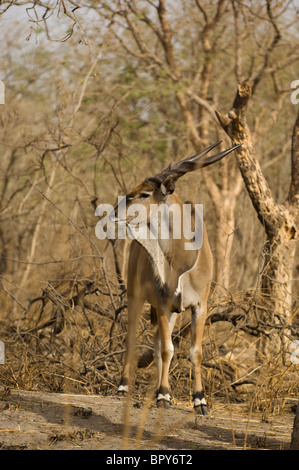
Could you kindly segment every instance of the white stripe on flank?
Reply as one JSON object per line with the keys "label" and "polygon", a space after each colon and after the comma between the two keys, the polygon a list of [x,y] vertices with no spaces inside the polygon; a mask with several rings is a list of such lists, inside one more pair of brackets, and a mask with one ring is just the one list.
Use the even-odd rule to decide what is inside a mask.
{"label": "white stripe on flank", "polygon": [[181,293],[182,295],[182,286],[181,288],[182,277],[187,274],[191,272],[194,268],[197,262],[199,254],[199,251],[198,251],[196,259],[192,267],[190,268],[186,271],[181,274],[178,279],[178,283],[177,287],[175,291],[175,295],[179,295]]}

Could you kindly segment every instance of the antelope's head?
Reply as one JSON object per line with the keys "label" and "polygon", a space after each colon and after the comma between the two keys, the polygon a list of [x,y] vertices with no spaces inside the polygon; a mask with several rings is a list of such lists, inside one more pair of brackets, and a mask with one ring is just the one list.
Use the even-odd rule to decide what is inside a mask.
{"label": "antelope's head", "polygon": [[[220,160],[241,145],[239,144],[217,154],[206,158],[202,158],[222,141],[220,141],[215,144],[192,156],[181,160],[177,162],[171,162],[162,172],[147,178],[132,191],[125,196],[122,202],[125,207],[126,211],[120,211],[119,204],[114,208],[114,216],[119,222],[130,223],[136,216],[130,214],[129,208],[135,204],[139,204],[146,208],[147,218],[152,204],[158,205],[162,203],[169,205],[179,201],[177,197],[174,193],[176,181],[181,177],[187,173],[210,165]],[[126,215],[122,219],[121,213]]]}

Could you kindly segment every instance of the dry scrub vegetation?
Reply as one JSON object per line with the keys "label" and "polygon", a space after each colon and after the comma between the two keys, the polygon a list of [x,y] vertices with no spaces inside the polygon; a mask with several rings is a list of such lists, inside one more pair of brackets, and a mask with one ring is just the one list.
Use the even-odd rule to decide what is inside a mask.
{"label": "dry scrub vegetation", "polygon": [[[297,13],[294,2],[212,1],[179,2],[181,8],[174,8],[174,2],[138,0],[130,2],[90,2],[74,11],[66,1],[55,23],[49,6],[42,2],[28,13],[23,7],[4,2],[0,13],[5,35],[1,64],[1,78],[5,83],[5,105],[0,105],[0,144],[1,156],[0,203],[0,339],[5,345],[5,363],[0,365],[0,384],[11,389],[88,394],[112,395],[116,394],[125,349],[126,317],[126,282],[125,267],[129,246],[125,241],[98,240],[95,235],[95,207],[101,203],[114,203],[117,197],[169,163],[221,139],[225,148],[235,139],[244,139],[242,152],[211,168],[182,179],[176,187],[180,197],[204,204],[204,214],[215,259],[215,274],[204,338],[203,379],[207,401],[212,409],[215,399],[227,403],[247,403],[247,412],[258,411],[265,421],[270,415],[289,412],[298,402],[298,361],[291,358],[290,344],[298,338],[298,211],[299,125],[296,106],[290,102],[290,83],[298,78]],[[190,314],[180,314],[173,336],[175,351],[170,373],[174,402],[191,404],[191,364],[188,358]],[[142,401],[153,381],[153,331],[147,304],[139,326],[137,346],[135,399]],[[248,84],[245,105],[242,84]],[[27,15],[36,12],[29,25]],[[252,173],[248,178],[248,160]]]}
{"label": "dry scrub vegetation", "polygon": [[[109,293],[105,279],[92,276],[74,275],[76,268],[68,273],[56,272],[56,278],[42,283],[39,296],[29,300],[26,306],[13,321],[3,320],[1,324],[2,338],[5,344],[5,362],[0,371],[2,384],[13,389],[89,394],[116,395],[125,351],[126,317],[125,290],[111,282]],[[295,406],[298,395],[298,374],[295,363],[291,363],[289,354],[283,363],[283,350],[270,349],[267,357],[260,349],[260,335],[272,333],[262,325],[257,325],[255,312],[258,306],[258,297],[254,299],[254,292],[247,293],[245,300],[243,291],[210,303],[210,313],[206,327],[204,341],[203,376],[205,390],[209,404],[212,409],[214,400],[220,399],[228,403],[248,403],[248,410],[260,410],[264,419],[271,415],[290,411]],[[190,404],[192,400],[192,373],[189,358],[189,337],[190,313],[180,314],[173,336],[175,354],[170,371],[174,402]],[[143,398],[153,386],[155,370],[153,362],[153,340],[154,330],[151,325],[149,310],[147,306],[139,327],[137,348],[135,397],[143,402]]]}

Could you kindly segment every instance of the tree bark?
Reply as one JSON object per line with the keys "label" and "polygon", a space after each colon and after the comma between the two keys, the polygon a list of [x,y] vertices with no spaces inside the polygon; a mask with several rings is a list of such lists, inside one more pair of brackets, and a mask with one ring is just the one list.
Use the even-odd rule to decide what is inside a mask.
{"label": "tree bark", "polygon": [[230,282],[231,255],[234,237],[235,223],[235,209],[237,196],[233,197],[228,194],[226,199],[225,199],[223,204],[219,203],[215,208],[217,216],[217,220],[215,238],[215,273],[214,277],[216,282],[225,288],[229,288]]}
{"label": "tree bark", "polygon": [[[250,131],[246,119],[246,111],[251,95],[252,88],[250,82],[246,81],[239,84],[231,111],[226,115],[216,113],[222,127],[235,144],[244,143],[241,147],[236,150],[237,160],[242,177],[254,208],[260,221],[264,227],[266,235],[266,240],[263,251],[264,259],[260,282],[263,307],[260,321],[269,324],[269,330],[279,331],[280,326],[292,324],[292,306],[294,299],[292,295],[293,273],[295,258],[296,241],[299,237],[297,228],[299,212],[298,200],[299,196],[298,162],[299,156],[299,112],[295,124],[292,139],[292,176],[289,194],[283,205],[275,202],[268,184],[263,174],[253,146]],[[275,350],[280,349],[281,345],[279,341],[272,341]],[[267,348],[263,348],[265,353]]]}

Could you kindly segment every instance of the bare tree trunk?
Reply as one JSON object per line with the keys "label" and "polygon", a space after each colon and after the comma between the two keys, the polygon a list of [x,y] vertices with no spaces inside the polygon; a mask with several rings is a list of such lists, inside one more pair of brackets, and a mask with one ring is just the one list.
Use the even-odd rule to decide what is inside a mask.
{"label": "bare tree trunk", "polygon": [[215,206],[217,216],[217,220],[215,236],[215,267],[214,280],[221,286],[229,289],[230,277],[231,255],[234,237],[235,223],[235,216],[236,198],[229,197],[225,200],[223,205]]}
{"label": "bare tree trunk", "polygon": [[[288,197],[284,204],[277,204],[274,200],[267,182],[264,176],[254,151],[249,128],[247,124],[245,114],[250,97],[252,88],[250,82],[244,82],[239,85],[232,109],[228,115],[217,114],[220,123],[233,142],[243,144],[236,152],[240,170],[247,190],[260,221],[264,226],[267,238],[264,248],[264,264],[261,274],[261,291],[264,303],[260,320],[267,324],[275,330],[279,331],[283,325],[289,325],[292,321],[292,302],[293,273],[295,258],[295,247],[298,236],[297,226],[299,213],[299,181],[298,177],[299,155],[299,112],[294,128],[292,140],[292,179]],[[277,335],[272,335],[274,345],[277,350],[281,345]]]}
{"label": "bare tree trunk", "polygon": [[[284,317],[287,322],[291,322],[291,312],[293,300],[292,295],[292,291],[294,264],[296,247],[296,243],[292,235],[285,233],[284,228],[278,230],[276,236],[268,237],[264,247],[264,264],[262,272],[262,288],[265,295],[271,294],[270,304],[273,304],[273,311],[284,313]],[[286,210],[286,219],[291,218]]]}
{"label": "bare tree trunk", "polygon": [[[31,243],[30,251],[28,259],[28,263],[24,272],[23,273],[20,283],[21,287],[25,286],[32,268],[32,264],[38,243],[38,239],[41,227],[46,211],[47,201],[44,199],[42,203],[38,218],[37,219],[32,238]],[[55,177],[57,169],[57,162],[55,162],[52,168],[48,186],[45,193],[48,197],[51,192]]]}
{"label": "bare tree trunk", "polygon": [[238,196],[242,187],[242,179],[239,171],[236,165],[231,165],[232,161],[225,160],[219,163],[220,169],[219,171],[220,181],[219,185],[215,183],[208,170],[202,172],[209,195],[213,203],[216,215],[215,234],[215,246],[214,250],[215,256],[214,279],[219,285],[225,288],[229,288],[230,284],[231,253],[234,239],[235,225],[235,210]]}

